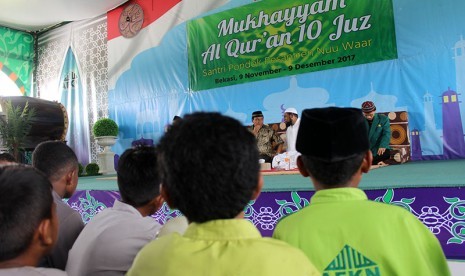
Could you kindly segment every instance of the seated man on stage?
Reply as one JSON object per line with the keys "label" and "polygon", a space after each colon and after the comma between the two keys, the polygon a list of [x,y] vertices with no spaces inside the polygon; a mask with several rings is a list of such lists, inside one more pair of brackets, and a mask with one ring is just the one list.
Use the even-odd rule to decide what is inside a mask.
{"label": "seated man on stage", "polygon": [[44,268],[36,267],[40,259],[51,251],[57,239],[58,223],[55,204],[53,200],[51,184],[45,176],[34,168],[16,165],[0,167],[0,275],[6,276],[15,275],[23,276],[42,275],[54,276],[67,275],[64,271],[53,268]]}
{"label": "seated man on stage", "polygon": [[[267,125],[264,125],[264,117],[262,111],[256,111],[252,113],[252,119],[253,125],[248,128],[250,132],[251,132],[255,135],[259,152],[259,159],[264,159],[266,163],[271,163],[272,159],[276,154],[280,154],[282,151],[284,142],[281,138],[272,128]],[[273,149],[277,147],[276,151]]]}
{"label": "seated man on stage", "polygon": [[[366,195],[358,186],[364,173],[368,173],[372,162],[372,154],[370,150],[365,120],[360,109],[329,107],[304,110],[301,117],[301,123],[297,139],[296,148],[301,154],[297,160],[299,171],[305,177],[310,177],[316,191],[307,207],[281,220],[275,229],[273,237],[287,242],[303,250],[307,256],[324,275],[450,275],[447,263],[439,242],[427,227],[413,215],[402,207],[370,201]],[[344,135],[334,135],[334,133],[344,133]]]}
{"label": "seated man on stage", "polygon": [[279,170],[285,170],[296,169],[296,159],[299,154],[296,150],[295,146],[299,127],[300,123],[300,118],[298,118],[298,114],[296,109],[291,107],[286,109],[283,116],[285,122],[287,126],[286,133],[286,152],[281,154],[277,154],[272,160],[272,168]]}
{"label": "seated man on stage", "polygon": [[389,143],[390,145],[391,134],[390,123],[389,118],[384,115],[375,113],[376,107],[373,102],[369,101],[365,101],[362,105],[362,110],[365,117],[368,128],[368,134],[370,145],[370,149],[373,155],[373,165],[379,165],[383,166],[388,165],[383,161],[390,159],[390,150]]}
{"label": "seated man on stage", "polygon": [[191,223],[183,236],[176,233],[161,237],[151,242],[140,251],[128,273],[129,276],[138,275],[162,275],[167,276],[190,275],[229,275],[280,276],[285,275],[302,276],[320,275],[301,251],[281,241],[261,237],[260,233],[250,221],[244,219],[244,209],[247,204],[258,197],[263,184],[263,179],[259,171],[258,152],[254,136],[237,120],[224,116],[219,113],[195,113],[190,115],[186,115],[180,123],[172,126],[160,141],[158,148],[159,152],[158,156],[161,179],[161,193],[170,207],[181,211]]}

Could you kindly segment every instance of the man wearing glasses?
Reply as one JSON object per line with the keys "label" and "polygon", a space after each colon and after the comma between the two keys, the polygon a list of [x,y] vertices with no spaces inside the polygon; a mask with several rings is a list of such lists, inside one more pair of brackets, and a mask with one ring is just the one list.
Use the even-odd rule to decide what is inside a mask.
{"label": "man wearing glasses", "polygon": [[252,113],[252,119],[253,125],[247,129],[254,134],[256,138],[259,152],[259,158],[265,160],[265,162],[270,163],[276,154],[280,154],[283,150],[283,146],[284,142],[278,134],[269,126],[264,124],[264,117],[262,111],[256,111]]}

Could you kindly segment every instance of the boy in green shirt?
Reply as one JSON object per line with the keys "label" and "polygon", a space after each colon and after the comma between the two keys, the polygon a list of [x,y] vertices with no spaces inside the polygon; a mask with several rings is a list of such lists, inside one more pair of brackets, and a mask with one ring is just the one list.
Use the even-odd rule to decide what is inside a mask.
{"label": "boy in green shirt", "polygon": [[187,218],[190,224],[183,236],[176,233],[161,237],[145,246],[136,257],[132,267],[128,272],[128,276],[143,275],[176,276],[181,275],[197,275],[208,276],[229,275],[278,276],[287,275],[298,276],[320,274],[301,251],[283,242],[268,238],[262,238],[259,232],[252,223],[244,219],[244,209],[249,201],[257,198],[263,185],[263,179],[259,171],[259,155],[254,135],[236,120],[217,113],[195,113],[185,116],[181,121],[170,128],[161,140],[158,149],[158,156],[161,181],[161,194],[171,208],[179,209]]}
{"label": "boy in green shirt", "polygon": [[273,234],[274,238],[285,241],[303,250],[307,256],[324,275],[403,275],[407,276],[418,275],[450,275],[445,257],[437,239],[416,217],[400,207],[369,201],[363,191],[357,188],[363,174],[369,171],[373,157],[370,150],[365,120],[360,109],[329,107],[303,110],[296,146],[297,150],[302,154],[296,161],[301,174],[305,177],[310,177],[316,189],[309,206],[285,218],[279,222]]}

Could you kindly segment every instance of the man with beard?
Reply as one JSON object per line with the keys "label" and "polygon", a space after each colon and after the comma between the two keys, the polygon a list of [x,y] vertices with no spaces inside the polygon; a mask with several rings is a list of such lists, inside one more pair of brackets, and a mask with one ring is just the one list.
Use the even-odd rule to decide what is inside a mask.
{"label": "man with beard", "polygon": [[292,108],[287,108],[284,113],[284,122],[286,123],[287,127],[286,134],[287,146],[287,150],[288,152],[292,151],[296,151],[296,146],[295,148],[296,143],[297,135],[300,124],[300,119],[298,116],[297,110],[295,108],[291,107]]}

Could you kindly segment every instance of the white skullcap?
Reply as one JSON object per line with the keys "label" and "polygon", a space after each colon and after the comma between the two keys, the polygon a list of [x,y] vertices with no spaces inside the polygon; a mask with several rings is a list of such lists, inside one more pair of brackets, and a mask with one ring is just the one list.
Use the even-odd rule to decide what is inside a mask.
{"label": "white skullcap", "polygon": [[285,113],[289,113],[298,114],[297,110],[296,109],[291,107],[292,108],[287,108],[285,111]]}

